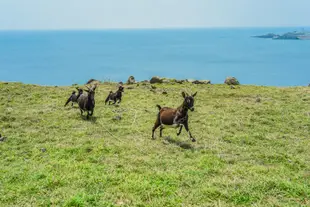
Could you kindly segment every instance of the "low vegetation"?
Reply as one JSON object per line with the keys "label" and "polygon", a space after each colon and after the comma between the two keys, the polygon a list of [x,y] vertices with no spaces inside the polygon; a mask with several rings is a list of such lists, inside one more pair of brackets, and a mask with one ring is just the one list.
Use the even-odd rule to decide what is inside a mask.
{"label": "low vegetation", "polygon": [[[0,133],[7,138],[0,142],[0,206],[310,206],[310,200],[310,87],[295,87],[285,88],[253,86],[237,86],[233,91],[228,85],[197,85],[189,83],[177,84],[160,84],[153,87],[147,84],[132,84],[130,90],[125,86],[122,102],[118,105],[105,105],[104,101],[111,90],[116,91],[116,84],[103,84],[97,87],[95,96],[96,104],[93,116],[88,120],[81,115],[77,105],[64,107],[65,102],[75,87],[47,87],[17,83],[0,83]],[[191,142],[185,130],[177,137],[177,129],[165,129],[161,139],[157,130],[155,141],[151,139],[152,129],[158,110],[155,105],[178,107],[182,102],[181,92],[185,89],[189,93],[198,91],[195,101],[195,112],[189,112],[189,127],[197,142]]]}

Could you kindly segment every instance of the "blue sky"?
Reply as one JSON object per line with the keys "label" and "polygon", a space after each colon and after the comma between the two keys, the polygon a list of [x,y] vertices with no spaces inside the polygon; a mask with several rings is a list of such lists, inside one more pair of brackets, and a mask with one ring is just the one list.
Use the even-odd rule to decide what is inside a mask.
{"label": "blue sky", "polygon": [[27,30],[36,29],[97,29],[120,28],[158,28],[213,27],[250,27],[273,26],[309,26],[310,14],[310,0],[0,0],[0,30],[27,29]]}

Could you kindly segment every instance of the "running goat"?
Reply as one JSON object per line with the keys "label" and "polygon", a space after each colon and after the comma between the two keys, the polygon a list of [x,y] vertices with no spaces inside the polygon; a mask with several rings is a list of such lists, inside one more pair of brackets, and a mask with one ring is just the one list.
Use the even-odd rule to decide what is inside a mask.
{"label": "running goat", "polygon": [[76,88],[78,91],[78,95],[76,95],[76,91],[73,91],[71,95],[68,99],[64,106],[64,107],[67,106],[68,103],[71,102],[72,102],[71,106],[73,107],[74,101],[76,104],[78,99],[83,93],[83,89],[77,88]]}
{"label": "running goat", "polygon": [[111,101],[112,103],[112,100],[114,105],[117,101],[118,99],[118,103],[120,103],[122,99],[122,92],[124,92],[124,87],[121,85],[120,84],[118,89],[114,94],[111,90],[108,96],[105,101],[105,105],[108,101],[110,106]]}
{"label": "running goat", "polygon": [[194,111],[194,97],[196,96],[197,92],[191,96],[184,92],[182,92],[182,95],[184,99],[182,105],[175,109],[175,108],[164,107],[162,108],[161,106],[157,105],[159,112],[156,121],[152,130],[152,137],[154,140],[154,133],[157,128],[160,127],[160,137],[162,137],[162,130],[163,130],[165,126],[178,127],[180,128],[178,133],[176,134],[179,136],[182,130],[183,126],[184,126],[186,130],[189,134],[191,140],[194,142],[196,141],[192,136],[189,130],[188,123],[188,110]]}
{"label": "running goat", "polygon": [[94,86],[90,88],[86,86],[87,88],[87,90],[84,90],[88,93],[83,93],[78,99],[77,101],[81,112],[81,115],[83,115],[83,112],[86,111],[87,113],[87,118],[88,120],[90,115],[91,117],[93,114],[94,109],[95,105],[95,97],[94,99],[96,86],[95,84]]}

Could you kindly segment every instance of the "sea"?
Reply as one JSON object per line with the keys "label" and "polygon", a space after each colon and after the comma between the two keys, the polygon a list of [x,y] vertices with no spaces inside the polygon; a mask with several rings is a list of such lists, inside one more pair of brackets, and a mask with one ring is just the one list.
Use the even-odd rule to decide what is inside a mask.
{"label": "sea", "polygon": [[14,81],[32,84],[65,86],[75,84],[84,84],[91,78],[103,81],[126,81],[129,76],[133,75],[137,81],[147,80],[154,76],[159,76],[180,79],[187,79],[210,80],[215,84],[222,84],[227,76],[236,77],[241,84],[252,85],[277,86],[307,86],[310,82],[310,41],[304,40],[278,40],[254,38],[250,36],[271,33],[283,33],[302,29],[300,28],[200,28],[198,29],[144,29],[122,30],[98,30],[36,31],[0,31],[0,81]]}

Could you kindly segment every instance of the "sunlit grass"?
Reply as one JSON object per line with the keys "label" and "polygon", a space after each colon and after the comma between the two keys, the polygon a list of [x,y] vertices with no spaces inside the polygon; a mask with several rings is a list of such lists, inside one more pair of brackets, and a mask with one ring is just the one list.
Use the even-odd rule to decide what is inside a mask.
{"label": "sunlit grass", "polygon": [[[119,107],[103,105],[109,90],[116,90],[116,84],[101,84],[96,93],[96,105],[93,119],[88,121],[81,117],[76,104],[74,108],[62,106],[75,87],[46,87],[13,83],[5,84],[0,82],[0,133],[6,136],[7,140],[0,142],[0,206],[235,206],[310,206],[310,135],[310,87],[278,88],[274,87],[242,86],[232,89],[225,85],[193,85],[189,84],[157,85],[156,93],[152,92],[149,85],[134,85],[132,90],[125,89],[123,100]],[[159,138],[159,131],[156,132],[156,140],[151,140],[151,132],[158,110],[155,105],[178,107],[182,101],[181,90],[198,93],[195,100],[195,112],[189,112],[189,127],[197,142],[192,144],[185,129],[178,138],[175,129],[167,129],[163,131],[164,138]],[[165,90],[167,95],[161,94]]]}

